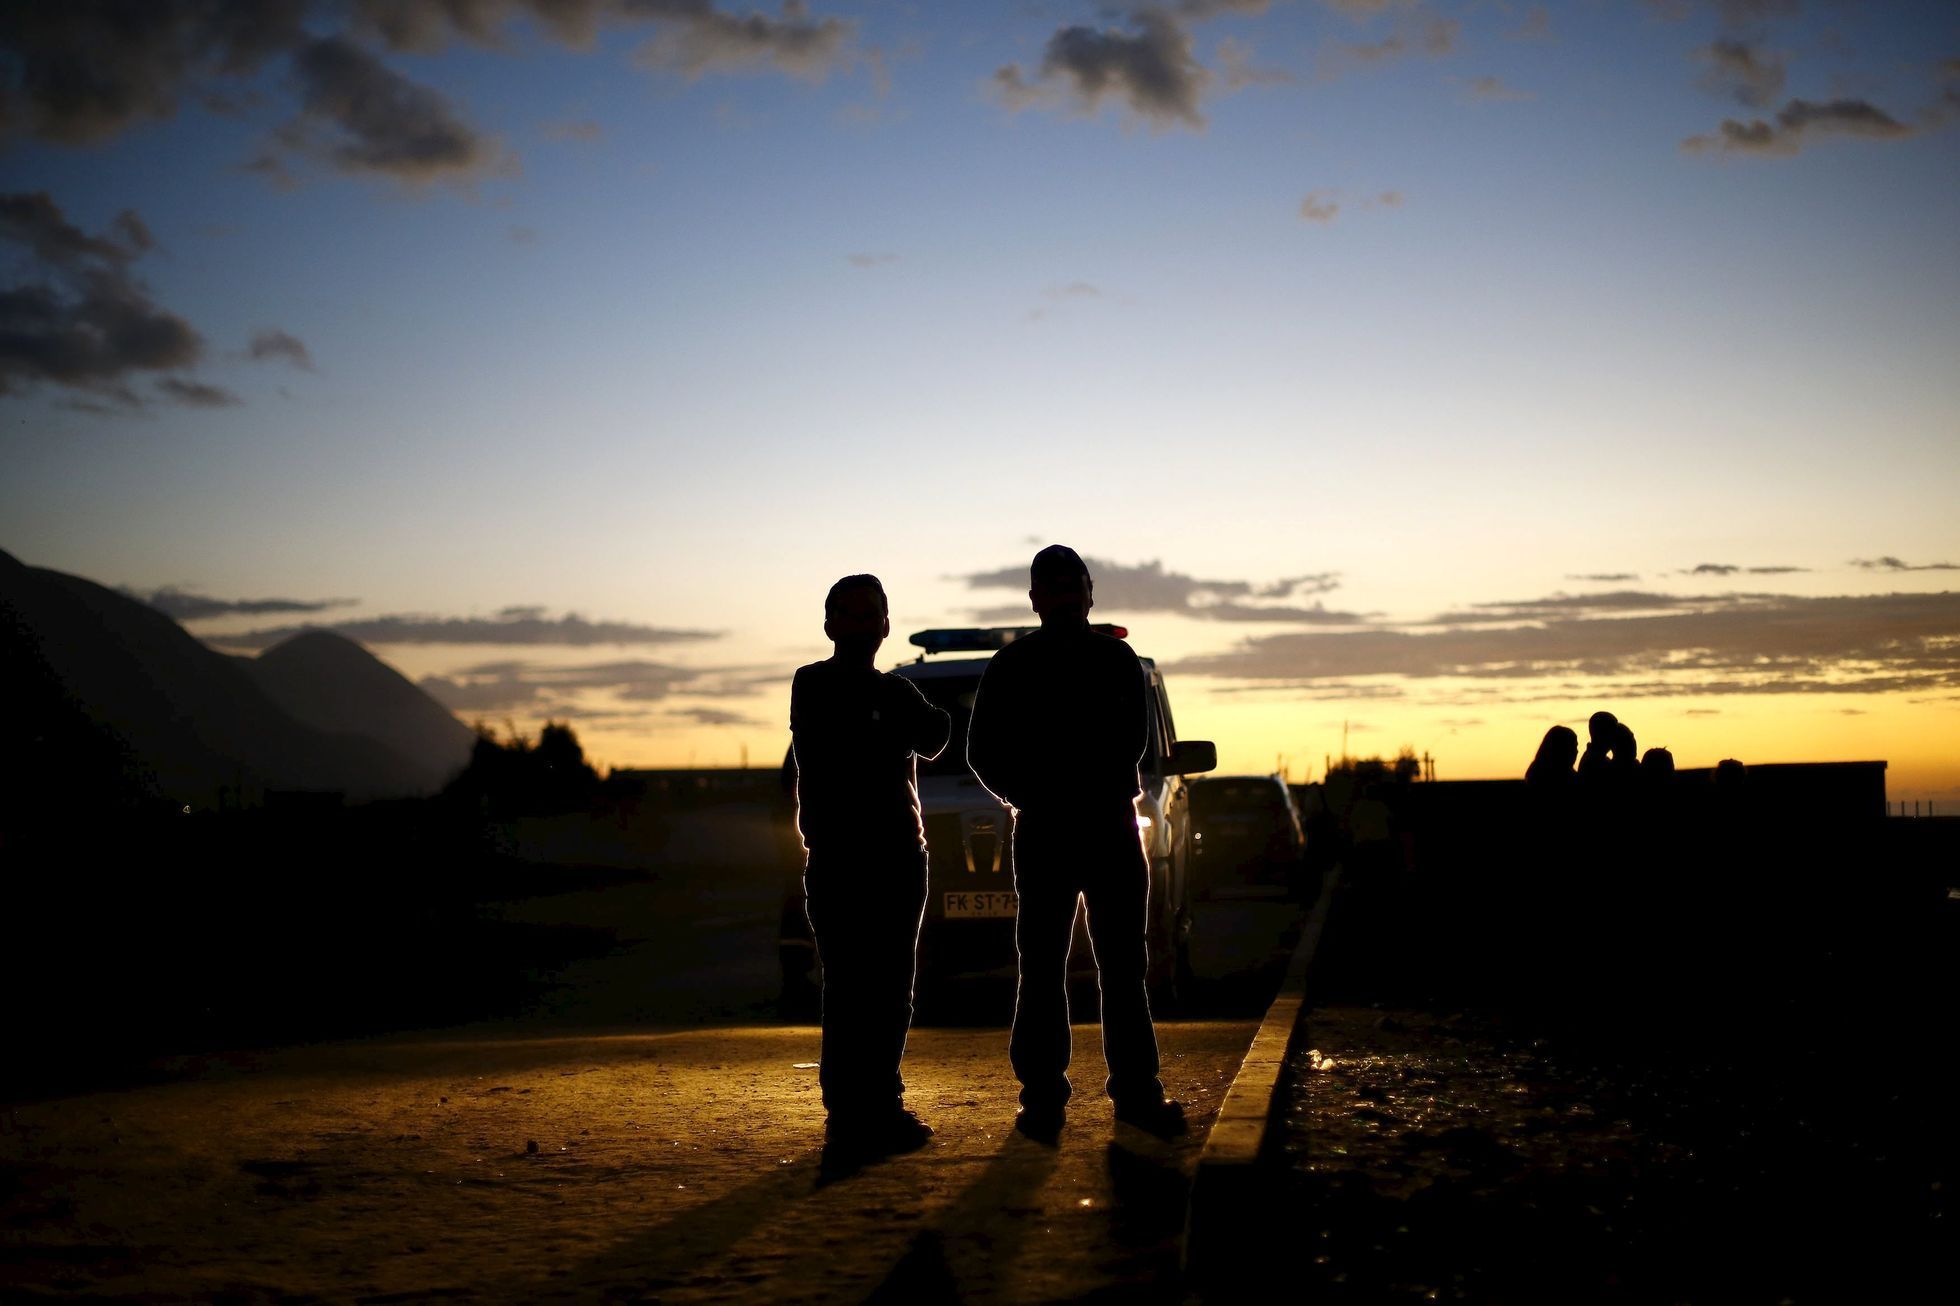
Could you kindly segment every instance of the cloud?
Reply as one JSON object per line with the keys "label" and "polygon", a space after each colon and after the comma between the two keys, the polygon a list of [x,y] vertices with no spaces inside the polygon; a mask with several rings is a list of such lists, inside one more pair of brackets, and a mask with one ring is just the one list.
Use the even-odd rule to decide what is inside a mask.
{"label": "cloud", "polygon": [[[1925,593],[1822,597],[1735,595],[1676,601],[1691,608],[1624,615],[1580,608],[1561,612],[1565,597],[1503,606],[1539,619],[1507,627],[1453,625],[1431,630],[1373,628],[1335,632],[1291,632],[1247,640],[1232,650],[1182,660],[1166,669],[1186,674],[1304,684],[1384,676],[1412,680],[1492,681],[1481,693],[1493,699],[1603,692],[1625,695],[1842,692],[1861,693],[1960,688],[1960,593]],[[1562,687],[1543,683],[1561,678],[1577,678]]]}
{"label": "cloud", "polygon": [[[1271,8],[1271,0],[1177,0],[1169,6],[1178,15],[1194,20],[1203,20],[1229,15],[1261,16]],[[1138,9],[1158,6],[1139,4],[1132,7]]]}
{"label": "cloud", "polygon": [[1189,30],[1172,11],[1145,8],[1129,14],[1130,30],[1072,25],[1051,35],[1036,73],[1031,79],[1016,64],[1003,66],[993,75],[996,94],[1009,107],[1017,109],[1045,102],[1051,89],[1065,90],[1083,113],[1095,113],[1107,100],[1121,104],[1158,131],[1181,124],[1199,130],[1205,123],[1199,104],[1210,75],[1195,59]]}
{"label": "cloud", "polygon": [[711,73],[742,72],[766,68],[818,82],[858,57],[850,45],[855,24],[838,18],[811,19],[802,0],[785,0],[779,19],[756,12],[740,15],[723,12],[706,0],[620,0],[624,14],[652,20],[663,29],[635,53],[636,62],[647,68],[678,73],[692,80]]}
{"label": "cloud", "polygon": [[[69,222],[45,191],[0,194],[0,242],[22,247],[34,257],[14,281],[0,288],[0,395],[16,394],[43,382],[81,390],[132,408],[142,403],[126,382],[138,372],[173,373],[193,367],[202,357],[204,340],[187,321],[157,305],[130,265],[155,244],[138,216],[126,210],[112,225],[113,236],[90,236]],[[191,395],[201,390],[194,382],[176,382]]]}
{"label": "cloud", "polygon": [[854,268],[867,269],[897,262],[900,258],[899,254],[887,252],[857,252],[846,255],[847,262]]}
{"label": "cloud", "polygon": [[1705,65],[1701,86],[1750,107],[1761,108],[1773,103],[1783,92],[1786,80],[1784,55],[1760,52],[1748,42],[1732,38],[1722,38],[1694,52],[1695,57]]}
{"label": "cloud", "polygon": [[1468,83],[1468,93],[1471,99],[1495,102],[1520,102],[1536,99],[1536,93],[1512,87],[1496,76],[1478,76]]}
{"label": "cloud", "polygon": [[144,591],[118,585],[117,592],[153,607],[179,621],[193,621],[229,615],[265,615],[285,613],[310,613],[354,604],[357,600],[346,598],[335,598],[313,601],[284,598],[243,599],[231,600],[214,598],[173,586]]}
{"label": "cloud", "polygon": [[1362,21],[1396,10],[1406,10],[1416,7],[1418,0],[1318,0],[1322,7],[1332,10],[1356,21]]}
{"label": "cloud", "polygon": [[1614,572],[1616,573],[1593,573],[1569,574],[1564,578],[1568,580],[1608,583],[1638,581],[1641,577],[1635,573]]}
{"label": "cloud", "polygon": [[[457,40],[482,46],[502,46],[512,14],[522,14],[556,42],[578,49],[590,48],[603,21],[650,22],[659,32],[635,52],[635,60],[643,66],[695,78],[706,74],[768,69],[816,80],[860,57],[871,57],[852,48],[853,22],[835,18],[812,19],[803,0],[784,0],[778,18],[756,11],[737,13],[725,11],[709,0],[440,0],[355,0],[356,30],[381,40],[391,49],[433,54]],[[597,139],[596,124],[568,124],[575,132],[557,139]]]}
{"label": "cloud", "polygon": [[212,637],[212,641],[236,648],[264,648],[311,629],[328,629],[366,644],[526,645],[549,646],[640,645],[693,642],[720,638],[721,632],[692,629],[663,628],[625,622],[593,622],[573,613],[551,620],[539,606],[508,607],[491,618],[449,618],[415,615],[393,615],[321,625],[291,625]]}
{"label": "cloud", "polygon": [[280,132],[280,142],[321,157],[342,172],[379,174],[410,183],[423,183],[446,177],[464,177],[490,169],[502,162],[503,152],[459,118],[443,96],[392,71],[372,54],[343,37],[331,36],[310,42],[295,54],[293,63],[302,91],[302,116]]}
{"label": "cloud", "polygon": [[1297,212],[1302,220],[1326,226],[1335,221],[1344,209],[1362,211],[1380,208],[1396,209],[1404,205],[1406,198],[1402,191],[1389,189],[1365,197],[1351,205],[1340,199],[1340,192],[1335,189],[1317,189],[1307,193],[1303,198]]}
{"label": "cloud", "polygon": [[1693,153],[1752,154],[1776,156],[1793,155],[1815,140],[1833,136],[1893,140],[1913,136],[1915,129],[1894,119],[1891,115],[1862,99],[1838,99],[1821,103],[1792,98],[1772,119],[1724,120],[1715,133],[1690,137],[1681,142],[1682,151]]}
{"label": "cloud", "polygon": [[1098,287],[1081,279],[1067,283],[1049,287],[1043,292],[1048,298],[1060,300],[1103,297],[1103,291]]}
{"label": "cloud", "polygon": [[[264,97],[233,95],[220,84],[254,77],[270,65],[287,64],[301,92],[302,116],[274,132],[269,146],[243,166],[285,189],[297,184],[281,153],[296,151],[321,157],[340,172],[384,176],[407,183],[470,175],[509,163],[511,157],[462,119],[441,94],[386,67],[373,51],[435,54],[455,42],[505,49],[512,24],[527,21],[545,40],[589,49],[602,22],[649,23],[657,33],[637,53],[639,63],[689,76],[764,68],[814,80],[854,60],[878,61],[850,44],[851,22],[809,18],[802,0],[785,0],[779,17],[726,12],[707,0],[246,0],[144,0],[140,3],[72,3],[0,5],[0,130],[70,147],[104,141],[144,121],[170,118],[186,102],[235,117]],[[564,138],[596,139],[597,123],[563,123]]]}
{"label": "cloud", "polygon": [[256,361],[283,360],[302,370],[310,372],[315,370],[308,350],[304,343],[291,334],[277,328],[261,328],[253,333],[246,352],[249,358]]}
{"label": "cloud", "polygon": [[[624,660],[583,665],[559,666],[521,661],[490,662],[422,679],[421,686],[452,711],[464,713],[521,710],[556,716],[590,717],[618,712],[616,706],[596,707],[580,701],[580,694],[605,694],[617,702],[652,703],[675,697],[749,697],[765,686],[789,679],[782,668],[748,666],[692,667],[641,660]],[[692,708],[682,712],[710,712],[714,709]]]}
{"label": "cloud", "polygon": [[1526,14],[1518,28],[1509,33],[1507,39],[1514,41],[1545,41],[1555,39],[1551,26],[1548,10],[1543,6],[1533,6]]}
{"label": "cloud", "polygon": [[[1207,580],[1166,570],[1158,560],[1132,565],[1085,557],[1094,585],[1096,607],[1111,613],[1167,612],[1212,621],[1350,625],[1367,620],[1364,615],[1326,609],[1321,603],[1305,606],[1287,601],[1327,592],[1339,587],[1338,573],[1322,571],[1260,584],[1244,580]],[[973,590],[1000,589],[1026,593],[1029,572],[1023,564],[956,577]],[[1030,610],[1024,604],[975,610],[977,620],[1023,622],[1031,619]]]}
{"label": "cloud", "polygon": [[1411,624],[1424,626],[1510,623],[1538,620],[1550,615],[1570,616],[1575,614],[1620,615],[1632,613],[1695,610],[1777,600],[1784,596],[1764,593],[1730,593],[1718,595],[1677,595],[1646,591],[1624,590],[1580,595],[1560,593],[1532,600],[1512,600],[1472,604],[1469,608],[1442,613],[1426,621]]}
{"label": "cloud", "polygon": [[1726,576],[1741,573],[1763,575],[1782,575],[1809,572],[1808,568],[1787,565],[1745,566],[1733,564],[1702,563],[1677,574],[1696,576],[1701,575]]}
{"label": "cloud", "polygon": [[[1730,31],[1753,29],[1772,20],[1793,17],[1801,11],[1801,0],[1709,0],[1708,7],[1714,11],[1724,29]],[[1690,17],[1697,7],[1693,0],[1645,0],[1646,8],[1657,17],[1670,22],[1682,21]]]}
{"label": "cloud", "polygon": [[1960,570],[1960,564],[1945,562],[1922,564],[1909,564],[1894,556],[1886,555],[1875,558],[1851,560],[1851,565],[1866,570],[1877,570],[1898,572],[1913,571],[1937,571]]}
{"label": "cloud", "polygon": [[173,376],[167,376],[155,381],[155,389],[165,397],[188,406],[210,408],[235,406],[243,402],[236,394],[222,387]]}
{"label": "cloud", "polygon": [[1461,36],[1462,25],[1458,20],[1417,12],[1398,20],[1393,31],[1375,42],[1338,44],[1324,53],[1319,61],[1321,77],[1335,77],[1351,67],[1379,65],[1411,57],[1439,58],[1454,54]]}
{"label": "cloud", "polygon": [[670,717],[687,720],[699,725],[710,726],[737,726],[758,727],[770,724],[748,714],[710,706],[695,706],[674,709],[666,714]]}
{"label": "cloud", "polygon": [[540,234],[535,227],[520,225],[514,225],[507,228],[506,237],[513,244],[527,247],[534,246],[539,242]]}
{"label": "cloud", "polygon": [[600,0],[367,0],[353,0],[355,30],[378,39],[392,49],[420,53],[438,53],[454,39],[486,47],[503,44],[503,32],[514,11],[521,12],[561,43],[576,47],[589,46],[596,33],[599,20],[609,6]]}
{"label": "cloud", "polygon": [[1303,198],[1299,207],[1299,215],[1303,220],[1323,224],[1332,223],[1338,215],[1341,206],[1333,191],[1315,190],[1310,192]]}
{"label": "cloud", "polygon": [[1285,69],[1254,65],[1254,51],[1250,43],[1228,37],[1220,41],[1216,49],[1216,60],[1228,91],[1236,91],[1253,87],[1290,84],[1296,80],[1293,74]]}
{"label": "cloud", "polygon": [[189,84],[217,77],[247,77],[304,39],[305,0],[268,0],[231,4],[200,0],[145,0],[141,3],[31,3],[0,6],[0,48],[10,57],[0,61],[0,123],[50,143],[77,147],[105,140],[142,120],[172,118]]}
{"label": "cloud", "polygon": [[1733,30],[1751,27],[1768,21],[1796,16],[1801,10],[1801,0],[1713,0],[1713,6],[1725,27]]}

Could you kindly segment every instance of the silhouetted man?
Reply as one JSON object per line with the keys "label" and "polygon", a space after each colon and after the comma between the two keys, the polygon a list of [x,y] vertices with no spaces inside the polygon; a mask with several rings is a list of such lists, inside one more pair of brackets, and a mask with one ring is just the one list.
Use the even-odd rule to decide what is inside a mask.
{"label": "silhouetted man", "polygon": [[981,679],[969,729],[968,761],[983,784],[1014,811],[1013,852],[1018,908],[1015,929],[1019,975],[1009,1056],[1021,1085],[1017,1127],[1034,1137],[1053,1138],[1071,1093],[1067,963],[1078,896],[1086,902],[1089,932],[1099,973],[1106,1085],[1118,1117],[1162,1135],[1183,1130],[1182,1107],[1164,1098],[1146,984],[1149,874],[1136,822],[1137,766],[1147,742],[1146,680],[1141,664],[1127,644],[1088,627],[1093,585],[1080,556],[1064,546],[1049,546],[1032,560],[1030,599],[1042,626],[995,653]]}
{"label": "silhouetted man", "polygon": [[837,581],[825,599],[825,633],[836,646],[832,658],[799,668],[793,680],[791,718],[797,774],[798,823],[808,854],[805,875],[806,907],[823,969],[820,1083],[832,1142],[854,1151],[891,1152],[921,1147],[933,1131],[903,1106],[902,1057],[911,1019],[917,943],[927,889],[926,855],[916,787],[915,756],[936,757],[950,737],[950,715],[928,703],[910,681],[877,670],[873,660],[890,627],[885,593],[874,575],[852,575]]}
{"label": "silhouetted man", "polygon": [[1590,782],[1625,782],[1637,772],[1638,764],[1637,746],[1633,732],[1610,712],[1602,710],[1592,714],[1588,721],[1589,737],[1586,747],[1578,762],[1577,772],[1580,779]]}

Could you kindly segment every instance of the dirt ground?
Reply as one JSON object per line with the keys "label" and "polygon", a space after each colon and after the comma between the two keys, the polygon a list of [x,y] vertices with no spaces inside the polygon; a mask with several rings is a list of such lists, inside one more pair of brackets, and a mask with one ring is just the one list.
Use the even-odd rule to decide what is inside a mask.
{"label": "dirt ground", "polygon": [[1167,1089],[1192,1105],[1192,1134],[1169,1144],[1113,1124],[1099,1084],[1096,1029],[1077,1027],[1078,1105],[1055,1148],[1012,1133],[1013,1085],[1000,1028],[918,1029],[907,1057],[908,1100],[939,1130],[926,1150],[838,1176],[821,1171],[815,1028],[758,1024],[602,1035],[431,1038],[326,1045],[183,1066],[178,1082],[21,1105],[0,1134],[0,1197],[8,1212],[0,1274],[7,1298],[178,1301],[629,1298],[667,1301],[1052,1300],[1118,1292],[1125,1298],[1177,1300],[1175,1237],[1203,1137],[1254,1029],[1251,1020],[1160,1025]]}
{"label": "dirt ground", "polygon": [[1292,903],[1218,904],[1200,960],[1207,996],[1158,1026],[1167,1090],[1191,1105],[1191,1135],[1169,1144],[1112,1124],[1094,1025],[1075,1030],[1076,1107],[1056,1148],[1012,1133],[1015,1086],[1005,1055],[1012,986],[972,986],[939,1023],[916,1026],[906,1060],[909,1103],[939,1131],[924,1151],[837,1176],[822,1169],[817,1029],[780,1021],[775,936],[786,880],[775,832],[759,812],[736,808],[684,814],[662,824],[647,875],[500,902],[492,919],[518,928],[607,937],[613,943],[532,977],[525,1007],[450,1027],[279,1047],[272,1028],[253,1050],[153,1061],[141,1074],[0,1101],[0,1299],[151,1301],[650,1299],[664,1301],[1050,1300],[1089,1297],[1177,1300],[1176,1243],[1202,1141],[1269,996]]}
{"label": "dirt ground", "polygon": [[1288,1195],[1310,1219],[1309,1254],[1292,1268],[1317,1300],[1367,1302],[1431,1300],[1666,1303],[1716,1301],[1784,1303],[1919,1300],[1931,1283],[1950,1277],[1953,1139],[1945,1107],[1908,1083],[1841,1083],[1802,1052],[1784,1059],[1781,1074],[1711,1049],[1612,1049],[1491,1013],[1333,1005],[1312,1012],[1295,1066],[1284,1128],[1294,1181]]}

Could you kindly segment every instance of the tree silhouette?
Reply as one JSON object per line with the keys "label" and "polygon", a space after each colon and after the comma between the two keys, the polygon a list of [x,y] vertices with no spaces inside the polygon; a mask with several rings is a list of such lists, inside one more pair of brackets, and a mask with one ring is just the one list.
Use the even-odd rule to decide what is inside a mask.
{"label": "tree silhouette", "polygon": [[568,723],[546,721],[535,742],[507,722],[505,737],[500,740],[494,728],[475,722],[477,736],[468,765],[444,791],[445,798],[474,805],[494,816],[539,815],[587,809],[598,792],[599,776],[588,762],[576,734]]}

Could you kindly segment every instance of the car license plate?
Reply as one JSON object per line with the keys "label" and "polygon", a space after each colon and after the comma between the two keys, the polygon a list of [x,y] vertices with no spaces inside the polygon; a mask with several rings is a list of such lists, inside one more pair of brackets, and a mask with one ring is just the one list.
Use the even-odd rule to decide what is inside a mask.
{"label": "car license plate", "polygon": [[948,918],[1014,918],[1017,906],[1017,895],[1010,891],[972,891],[968,892],[948,892],[944,894],[944,915]]}

